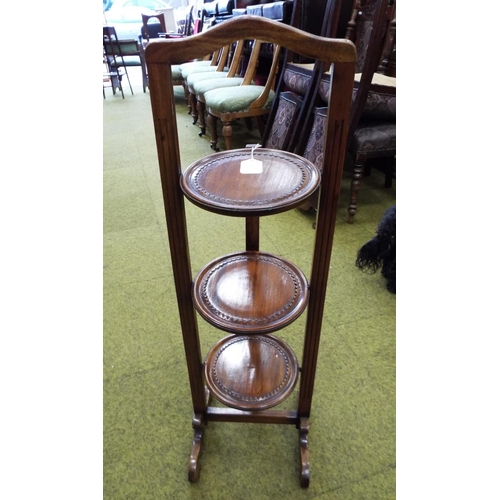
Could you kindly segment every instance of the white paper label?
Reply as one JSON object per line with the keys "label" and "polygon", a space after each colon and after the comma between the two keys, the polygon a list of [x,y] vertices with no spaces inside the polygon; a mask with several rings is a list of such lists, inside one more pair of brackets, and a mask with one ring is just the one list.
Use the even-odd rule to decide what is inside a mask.
{"label": "white paper label", "polygon": [[262,173],[263,169],[263,165],[262,161],[254,159],[249,159],[241,162],[240,167],[240,173],[245,174],[258,174]]}

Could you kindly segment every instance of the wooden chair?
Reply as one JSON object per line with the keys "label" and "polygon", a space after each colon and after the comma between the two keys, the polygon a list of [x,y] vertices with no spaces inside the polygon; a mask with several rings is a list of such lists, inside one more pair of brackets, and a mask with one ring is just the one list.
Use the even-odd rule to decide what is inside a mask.
{"label": "wooden chair", "polygon": [[218,152],[217,142],[218,144],[217,119],[222,121],[222,132],[224,137],[226,150],[231,149],[232,122],[237,119],[250,119],[256,116],[260,134],[264,134],[264,126],[263,117],[269,113],[275,95],[274,87],[278,71],[281,47],[273,43],[273,57],[270,70],[265,85],[253,85],[249,77],[254,74],[254,68],[248,68],[249,79],[245,78],[243,83],[239,86],[209,90],[204,93],[205,106],[207,111],[207,119],[211,132],[211,148]]}
{"label": "wooden chair", "polygon": [[[150,38],[159,38],[161,33],[165,35],[167,31],[166,27],[166,23],[164,13],[158,13],[153,15],[141,14],[143,24],[141,30],[141,34],[144,40],[149,41]],[[148,22],[152,19],[156,19],[158,22],[152,24]]]}
{"label": "wooden chair", "polygon": [[269,120],[266,126],[265,134],[262,138],[262,143],[263,147],[268,148],[289,151],[290,143],[290,138],[294,131],[298,121],[298,116],[303,104],[303,100],[293,92],[286,91],[278,94],[273,105],[276,107],[273,120]]}
{"label": "wooden chair", "polygon": [[[125,49],[129,45],[129,41],[123,41],[126,43],[121,43],[118,39],[115,28],[112,26],[103,26],[102,30],[103,38],[103,45],[104,57],[110,73],[112,75],[112,81],[119,82],[119,86],[123,97],[123,91],[121,85],[123,75],[126,76],[132,95],[134,94],[127,69],[128,64],[125,63],[124,55],[121,48]],[[115,90],[113,87],[113,94]],[[141,64],[139,60],[139,65]]]}
{"label": "wooden chair", "polygon": [[[357,207],[357,200],[364,168],[368,159],[372,158],[393,157],[395,153],[395,78],[391,83],[388,78],[385,85],[381,85],[381,77],[375,72],[391,54],[391,49],[387,42],[389,35],[395,40],[395,23],[390,23],[390,17],[393,13],[395,4],[392,0],[357,0],[352,10],[351,16],[345,30],[346,37],[355,43],[357,48],[356,77],[348,138],[349,152],[353,158],[353,167],[348,216],[348,222],[352,224]],[[310,138],[313,121],[321,118],[316,111],[328,102],[329,84],[330,75],[326,72],[319,76],[313,63],[293,63],[288,65],[283,75],[284,85],[303,97],[314,87],[318,95],[310,99],[309,108],[303,126],[298,129],[298,134],[289,140],[293,151],[302,155]],[[316,206],[317,200],[314,196],[300,207],[306,209]],[[389,171],[386,171],[386,185],[390,184]]]}
{"label": "wooden chair", "polygon": [[[193,12],[194,6],[192,6],[187,14],[182,34],[169,34],[165,33],[165,22],[163,13],[159,13],[158,16],[163,18],[163,33],[158,33],[158,38],[182,38],[198,33],[198,25],[193,19]],[[189,107],[188,94],[185,84],[185,80],[183,76],[179,65],[175,65],[175,67],[172,67],[173,81],[173,86],[183,86],[186,100]],[[143,30],[146,31],[146,26],[144,26],[144,22],[149,20],[150,17],[156,17],[154,16],[147,16],[143,15]],[[209,61],[210,57],[206,56],[206,61]],[[148,39],[144,45],[147,45]],[[194,61],[185,61],[189,63]],[[202,63],[207,65],[208,63]]]}
{"label": "wooden chair", "polygon": [[[180,40],[153,40],[146,49],[152,111],[173,274],[191,394],[194,436],[188,468],[188,479],[194,483],[199,479],[200,469],[199,461],[206,426],[210,422],[243,422],[247,423],[293,425],[298,431],[301,487],[308,487],[310,480],[309,442],[309,426],[328,281],[347,137],[349,116],[354,77],[355,49],[350,41],[318,37],[283,24],[252,16],[239,16],[215,26],[206,32]],[[308,301],[301,363],[290,360],[287,364],[299,378],[296,408],[273,408],[261,405],[259,399],[263,392],[261,375],[256,383],[249,384],[249,401],[258,405],[236,404],[231,400],[223,407],[210,405],[210,395],[214,394],[206,376],[210,364],[204,365],[198,328],[195,302],[200,296],[201,287],[195,287],[192,274],[185,203],[187,193],[181,163],[171,68],[175,64],[198,57],[239,40],[243,32],[247,38],[273,44],[275,48],[284,47],[308,57],[323,60],[332,68],[329,102],[324,139],[324,159],[322,176],[317,176],[320,192],[312,265],[308,284],[297,283],[299,291],[296,295]],[[270,203],[272,213],[294,208],[299,202],[285,204],[296,191],[293,179],[275,192],[255,190],[257,199],[251,198],[248,204],[239,200],[245,186],[258,187],[269,178],[267,174],[253,180],[248,177],[233,190],[231,183],[233,178],[218,170],[214,179],[212,166],[222,154],[216,153],[198,161],[209,172],[202,175],[212,183],[212,188],[204,193],[210,202],[189,198],[196,205],[223,215],[246,218],[247,255],[263,255],[258,249],[258,218],[269,214]],[[229,329],[237,339],[246,338],[241,332],[267,312],[256,310],[257,317],[244,315],[236,327]],[[287,167],[293,162],[281,160],[285,155],[297,164],[305,165],[298,156],[274,150],[267,150],[278,166]],[[252,296],[247,300],[265,309],[264,299],[268,296],[275,300],[281,296],[269,286],[267,295]],[[284,377],[274,365],[265,367],[278,382]],[[278,398],[271,404],[278,404],[287,395],[278,387]],[[260,281],[256,270],[248,275],[248,281]],[[305,176],[305,168],[296,178],[299,188]],[[265,339],[256,322],[257,335],[250,338]],[[271,188],[282,181],[279,170],[277,174]],[[233,166],[237,178],[240,166],[238,160]],[[218,209],[218,202],[227,203],[228,209]],[[284,192],[286,201],[273,201]],[[243,370],[252,370],[251,364],[245,364]],[[252,355],[252,360],[259,356],[258,352]],[[234,156],[232,150],[225,158]],[[235,191],[238,200],[231,198]],[[240,372],[233,371],[237,379]],[[214,189],[218,194],[212,198]]]}
{"label": "wooden chair", "polygon": [[381,62],[376,72],[382,74],[392,77],[396,77],[396,22],[395,11],[396,3],[394,3],[394,16],[390,23],[385,43]]}
{"label": "wooden chair", "polygon": [[367,98],[368,106],[365,104],[362,115],[356,125],[351,127],[348,145],[348,150],[353,160],[353,169],[348,210],[348,223],[352,223],[357,210],[359,192],[363,176],[369,174],[370,168],[367,164],[368,160],[378,160],[380,164],[379,168],[385,175],[385,187],[390,189],[395,171],[396,143],[396,93],[395,78],[387,78],[382,83],[379,75],[375,74],[370,87],[370,92]]}
{"label": "wooden chair", "polygon": [[213,72],[222,71],[226,68],[226,64],[229,56],[230,46],[226,46],[220,48],[217,50],[207,58],[206,55],[203,60],[193,61],[181,64],[179,68],[186,84],[187,82],[187,78],[192,74],[202,72]]}
{"label": "wooden chair", "polygon": [[[283,121],[288,122],[290,129],[285,133],[280,133],[281,149],[292,151],[296,149],[298,138],[303,129],[309,130],[311,125],[310,110],[317,100],[318,82],[324,71],[321,64],[287,50],[284,55],[284,63],[281,68],[277,86],[278,93],[287,90],[295,90],[294,85],[288,80],[296,74],[297,67],[307,66],[307,79],[302,86],[303,91],[290,95],[282,102],[277,98],[271,108],[262,140],[265,145],[270,139],[270,133],[276,134],[276,129],[280,129]],[[346,12],[352,10],[351,4],[353,0],[325,0],[318,2],[305,0],[294,3],[291,21],[291,25],[312,33],[329,38],[338,38],[339,25],[346,15]]]}
{"label": "wooden chair", "polygon": [[[142,14],[142,21],[143,25],[141,29],[141,34],[144,40],[149,41],[150,38],[176,38],[189,36],[195,32],[193,25],[194,24],[193,13],[194,6],[191,6],[182,26],[182,32],[179,27],[179,33],[168,33],[166,25],[165,14],[161,12],[151,15]],[[154,23],[148,23],[152,19],[157,19],[158,22]]]}
{"label": "wooden chair", "polygon": [[[395,164],[396,146],[396,85],[395,78],[385,77],[376,73],[392,51],[392,47],[395,42],[395,22],[391,22],[391,16],[395,15],[395,0],[358,0],[356,4],[358,19],[356,26],[358,33],[357,45],[364,57],[357,60],[357,71],[362,71],[356,77],[348,138],[348,150],[353,160],[353,169],[348,210],[348,223],[353,223],[357,208],[359,192],[366,163],[369,159],[388,158],[385,167],[385,186],[390,187]],[[367,50],[362,50],[365,43]]]}
{"label": "wooden chair", "polygon": [[[130,81],[128,76],[127,67],[141,67],[143,92],[145,92],[148,85],[147,69],[146,68],[144,51],[141,44],[135,39],[127,39],[119,40],[116,34],[115,28],[110,26],[103,26],[103,40],[104,50],[111,70],[123,68],[130,85]],[[133,94],[132,86],[130,86],[132,94]]]}
{"label": "wooden chair", "polygon": [[[199,117],[200,136],[204,135],[206,131],[205,114],[206,109],[205,98],[205,93],[211,90],[252,84],[257,68],[260,49],[261,45],[261,41],[250,41],[253,48],[248,62],[243,56],[243,50],[245,46],[249,41],[245,40],[239,40],[236,45],[229,70],[228,72],[210,73],[197,73],[189,76],[187,80],[187,85],[193,107],[196,107],[196,113],[192,113],[194,125]],[[213,118],[213,126],[216,126],[216,118]]]}
{"label": "wooden chair", "polygon": [[184,24],[182,30],[182,35],[185,36],[189,36],[198,32],[196,27],[195,24],[195,20],[193,15],[194,5],[192,5],[187,15],[186,16]]}
{"label": "wooden chair", "polygon": [[118,88],[122,95],[122,99],[124,99],[124,94],[122,84],[122,75],[119,69],[111,70],[109,66],[108,60],[105,53],[103,51],[103,98],[106,99],[106,95],[105,88],[111,88],[114,96],[116,93],[116,89]]}
{"label": "wooden chair", "polygon": [[176,78],[181,78],[187,104],[188,114],[193,114],[192,103],[189,96],[187,84],[187,79],[191,74],[206,73],[214,74],[217,72],[228,71],[226,65],[229,55],[230,46],[218,48],[213,54],[206,55],[202,60],[190,61],[179,65],[175,65],[172,69],[175,73]]}
{"label": "wooden chair", "polygon": [[197,66],[202,67],[206,67],[210,66],[217,65],[217,61],[222,49],[219,49],[212,54],[205,55],[202,59],[194,61],[187,61],[181,64],[173,65],[171,69],[172,73],[172,82],[174,86],[182,86],[184,91],[188,113],[191,114],[191,104],[188,91],[184,77],[182,71],[183,67],[186,71],[187,68]]}

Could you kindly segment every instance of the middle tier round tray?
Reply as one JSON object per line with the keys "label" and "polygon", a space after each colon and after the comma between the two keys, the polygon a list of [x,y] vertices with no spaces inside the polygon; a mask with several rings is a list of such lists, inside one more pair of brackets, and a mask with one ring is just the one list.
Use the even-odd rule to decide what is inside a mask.
{"label": "middle tier round tray", "polygon": [[307,279],[299,268],[290,262],[269,253],[246,251],[223,256],[207,264],[194,279],[193,288],[193,298],[196,309],[209,323],[222,330],[238,334],[265,334],[281,329],[295,320],[303,311],[307,305],[308,293]]}
{"label": "middle tier round tray", "polygon": [[245,148],[215,153],[201,159],[188,166],[181,177],[181,187],[187,198],[197,205],[209,211],[231,216],[258,216],[274,214],[297,207],[316,190],[320,182],[320,173],[317,167],[305,158],[285,151],[261,148],[253,151],[253,158],[262,162],[262,172],[255,174],[240,173],[240,162],[251,159],[251,148]]}

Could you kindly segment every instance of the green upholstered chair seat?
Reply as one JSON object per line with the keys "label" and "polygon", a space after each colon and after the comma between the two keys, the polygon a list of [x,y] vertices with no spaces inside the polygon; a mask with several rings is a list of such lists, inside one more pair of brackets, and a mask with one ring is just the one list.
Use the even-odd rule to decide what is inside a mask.
{"label": "green upholstered chair seat", "polygon": [[215,72],[214,74],[204,73],[194,73],[189,75],[186,80],[188,87],[193,85],[195,83],[202,80],[220,78],[224,78],[227,76],[227,72]]}
{"label": "green upholstered chair seat", "polygon": [[180,69],[180,65],[172,65],[171,69],[172,73],[172,77],[173,81],[179,81],[183,80],[182,73]]}
{"label": "green upholstered chair seat", "polygon": [[[194,67],[181,69],[182,74],[185,80],[191,75],[196,73],[209,72],[216,72],[218,67],[214,66],[203,66],[195,67],[197,66]],[[226,72],[229,70],[227,69],[222,70]]]}
{"label": "green upholstered chair seat", "polygon": [[211,62],[212,61],[204,60],[202,61],[192,61],[180,64],[179,66],[180,70],[195,66],[209,66]]}
{"label": "green upholstered chair seat", "polygon": [[[244,79],[243,77],[233,77],[229,78],[208,79],[197,82],[193,85],[192,91],[198,99],[204,100],[206,92],[216,89],[221,88],[225,88],[239,86],[243,83]],[[191,93],[191,87],[190,90]]]}
{"label": "green upholstered chair seat", "polygon": [[[208,109],[221,113],[238,112],[247,111],[251,103],[260,96],[264,88],[263,86],[253,85],[240,86],[235,87],[221,88],[212,90],[205,92],[205,103]],[[274,91],[271,90],[263,108],[269,108],[274,98]]]}
{"label": "green upholstered chair seat", "polygon": [[201,81],[209,79],[213,80],[214,79],[219,79],[227,77],[227,71],[217,72],[198,72],[190,74],[186,79],[186,83],[191,92],[194,93],[194,85]]}
{"label": "green upholstered chair seat", "polygon": [[110,66],[112,67],[119,66],[117,67],[126,66],[141,66],[141,61],[139,56],[134,56],[130,55],[132,56],[127,56],[119,57],[119,55],[116,59],[116,63],[115,65],[115,61],[111,60],[110,62]]}

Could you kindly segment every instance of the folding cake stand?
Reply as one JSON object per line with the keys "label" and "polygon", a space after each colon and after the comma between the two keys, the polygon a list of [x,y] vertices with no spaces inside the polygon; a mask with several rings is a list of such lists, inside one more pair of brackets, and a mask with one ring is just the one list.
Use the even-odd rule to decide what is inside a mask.
{"label": "folding cake stand", "polygon": [[[259,218],[276,214],[297,207],[318,188],[321,177],[317,167],[307,160],[289,152],[267,149],[252,151],[252,158],[262,162],[262,173],[241,173],[241,163],[251,158],[249,148],[213,154],[190,165],[181,176],[180,185],[185,196],[199,208],[227,216],[246,217],[246,250],[222,256],[207,264],[194,279],[192,293],[194,306],[199,314],[211,325],[230,334],[216,343],[206,357],[204,365],[204,383],[206,387],[206,420],[216,420],[298,424],[300,436],[301,484],[306,487],[309,483],[308,432],[308,418],[298,418],[298,411],[268,410],[286,399],[294,389],[301,369],[296,356],[289,346],[271,333],[286,327],[298,318],[308,305],[309,289],[306,277],[298,267],[283,258],[261,251],[259,247]],[[308,404],[317,353],[312,333],[306,337],[307,356],[303,361],[302,405]],[[203,432],[203,419],[200,415],[194,419],[195,438],[190,461],[189,479],[196,482],[199,474],[198,462]],[[208,406],[211,394],[231,410]],[[199,344],[197,334],[193,330],[191,342]],[[188,348],[187,352],[195,364],[195,353]]]}
{"label": "folding cake stand", "polygon": [[[200,471],[199,460],[205,426],[209,421],[292,424],[298,428],[300,457],[300,485],[307,488],[310,480],[308,441],[309,422],[321,328],[343,165],[354,76],[355,49],[352,42],[320,38],[284,25],[252,16],[241,16],[184,40],[165,40],[149,43],[146,51],[151,99],[172,265],[192,398],[194,438],[187,476],[192,483],[198,480]],[[170,65],[184,59],[196,57],[238,39],[243,31],[248,38],[262,39],[336,65],[331,82],[331,106],[328,112],[322,173],[309,161],[293,153],[269,149],[236,149],[212,154],[195,162],[182,173],[180,158]],[[320,189],[312,267],[309,282],[298,267],[285,259],[259,249],[259,218],[295,209],[318,189]],[[225,216],[245,218],[246,247],[244,251],[224,255],[205,265],[193,280],[191,269],[185,207],[186,198],[199,208]],[[301,365],[289,346],[273,334],[294,322],[307,307],[307,315]],[[229,333],[211,348],[203,361],[197,324],[198,314],[214,327]],[[291,410],[273,408],[290,396],[297,382],[299,386],[297,409]],[[261,173],[241,173],[241,163],[252,156],[263,164]],[[210,406],[211,395],[223,403],[223,407]]]}

